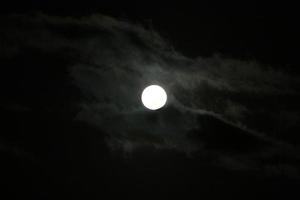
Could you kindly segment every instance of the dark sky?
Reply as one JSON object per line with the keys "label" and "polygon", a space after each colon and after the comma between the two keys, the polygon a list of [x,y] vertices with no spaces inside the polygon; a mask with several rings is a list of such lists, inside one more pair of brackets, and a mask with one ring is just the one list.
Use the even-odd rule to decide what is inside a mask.
{"label": "dark sky", "polygon": [[[2,124],[0,130],[1,192],[13,199],[27,198],[34,199],[56,199],[60,197],[65,199],[126,198],[166,198],[181,197],[188,200],[193,196],[199,198],[225,198],[251,199],[260,197],[286,199],[298,194],[300,183],[300,138],[298,134],[300,130],[300,82],[299,75],[297,11],[294,5],[264,4],[260,2],[225,3],[199,2],[195,3],[147,2],[131,3],[88,1],[81,2],[48,0],[12,1],[1,4],[0,31],[0,111]],[[140,101],[141,90],[151,84],[158,84],[164,87],[169,95],[166,107],[156,111],[150,111],[143,107]]]}
{"label": "dark sky", "polygon": [[171,41],[178,51],[182,52],[186,55],[194,57],[200,55],[211,56],[217,52],[230,57],[238,57],[242,59],[256,59],[267,64],[278,67],[289,67],[293,70],[298,71],[299,62],[297,58],[297,49],[299,45],[298,13],[296,4],[271,3],[256,1],[245,1],[239,3],[233,2],[221,2],[208,1],[194,2],[148,1],[144,2],[136,1],[127,2],[109,1],[104,2],[100,1],[70,1],[32,0],[24,2],[14,0],[4,4],[0,7],[3,13],[32,13],[41,11],[52,15],[71,16],[82,16],[94,13],[101,13],[144,24],[146,26],[151,26],[157,30],[164,36]]}

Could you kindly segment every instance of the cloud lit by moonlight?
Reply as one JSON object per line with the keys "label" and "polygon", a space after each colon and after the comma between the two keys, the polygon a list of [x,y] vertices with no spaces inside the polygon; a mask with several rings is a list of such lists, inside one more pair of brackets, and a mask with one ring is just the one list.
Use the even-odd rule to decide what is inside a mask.
{"label": "cloud lit by moonlight", "polygon": [[161,87],[157,85],[150,85],[143,90],[141,98],[143,105],[147,108],[151,110],[156,110],[162,108],[165,104],[167,100],[167,95],[164,89]]}

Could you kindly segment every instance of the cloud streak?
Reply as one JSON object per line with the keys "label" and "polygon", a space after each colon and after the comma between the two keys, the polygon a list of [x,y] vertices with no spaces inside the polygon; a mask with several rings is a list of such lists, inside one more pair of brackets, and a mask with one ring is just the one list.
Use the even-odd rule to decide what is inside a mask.
{"label": "cloud streak", "polygon": [[[198,119],[207,117],[213,121],[221,121],[231,128],[239,129],[238,134],[248,135],[262,141],[263,149],[282,148],[294,150],[290,143],[294,137],[281,138],[277,136],[285,133],[287,126],[300,130],[298,125],[300,121],[299,112],[295,107],[299,96],[299,78],[253,61],[244,61],[216,56],[207,58],[201,57],[194,59],[185,57],[178,52],[153,30],[147,30],[141,26],[100,15],[96,15],[80,18],[67,18],[39,15],[37,16],[9,16],[3,20],[5,29],[1,33],[1,57],[7,59],[16,59],[22,55],[23,49],[32,49],[43,52],[50,59],[58,54],[67,62],[64,69],[68,74],[69,81],[80,90],[81,97],[76,103],[79,110],[73,118],[95,126],[106,134],[106,141],[112,150],[121,148],[126,152],[132,152],[143,146],[151,146],[157,149],[172,149],[189,154],[206,150],[209,142],[205,139],[197,140],[190,136],[191,131],[201,135],[205,126]],[[141,92],[144,87],[151,84],[158,84],[163,86],[169,95],[169,100],[166,108],[158,112],[150,112],[144,109],[140,101]],[[247,163],[256,160],[261,156],[259,150],[252,148],[255,155],[251,160],[242,159],[232,153],[225,156],[221,151],[217,153],[220,161],[226,166],[233,165],[240,169],[246,169]],[[212,130],[218,131],[220,135],[227,134],[227,130]],[[296,100],[291,104],[287,104],[287,97]],[[285,113],[284,118],[278,118],[277,113]],[[276,135],[275,130],[281,133]]]}

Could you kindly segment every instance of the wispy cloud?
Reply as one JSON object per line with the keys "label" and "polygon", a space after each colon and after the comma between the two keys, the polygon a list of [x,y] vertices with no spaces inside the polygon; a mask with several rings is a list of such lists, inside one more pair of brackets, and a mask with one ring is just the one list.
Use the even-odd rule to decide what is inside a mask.
{"label": "wispy cloud", "polygon": [[[48,55],[50,60],[53,54],[58,52],[64,59],[68,60],[68,75],[74,85],[80,89],[82,97],[77,104],[81,108],[74,118],[89,123],[106,133],[108,145],[113,149],[120,148],[126,151],[130,152],[142,146],[151,146],[157,149],[163,148],[172,149],[190,154],[206,148],[208,141],[204,139],[195,141],[189,134],[193,131],[198,130],[200,135],[203,124],[198,120],[199,116],[210,117],[216,121],[221,121],[229,127],[233,127],[240,130],[239,134],[251,135],[259,140],[266,142],[265,148],[284,147],[292,150],[289,139],[277,138],[273,130],[284,133],[286,125],[278,122],[290,122],[289,126],[299,129],[300,118],[294,104],[288,104],[286,98],[299,99],[299,80],[296,76],[260,64],[254,61],[244,61],[216,56],[205,58],[200,56],[195,59],[185,57],[178,52],[155,31],[146,29],[141,26],[100,15],[96,15],[80,18],[66,18],[40,15],[36,16],[9,16],[4,21],[1,43],[1,57],[12,59],[21,55],[21,48],[36,49]],[[157,112],[149,112],[142,107],[140,100],[140,95],[143,88],[150,84],[159,84],[166,88],[169,98],[167,108]],[[235,155],[225,155],[220,151],[220,160],[225,166],[233,165],[241,169],[246,169],[246,161],[237,160]],[[219,134],[229,134],[226,130],[213,130],[213,124],[211,129]],[[277,113],[285,113],[283,119],[277,117]],[[252,161],[259,158],[255,156]]]}

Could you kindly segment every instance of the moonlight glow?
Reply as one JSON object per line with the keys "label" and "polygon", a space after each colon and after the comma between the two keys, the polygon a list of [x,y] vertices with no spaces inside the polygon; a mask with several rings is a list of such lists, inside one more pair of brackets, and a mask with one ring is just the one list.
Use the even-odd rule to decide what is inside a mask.
{"label": "moonlight glow", "polygon": [[164,89],[161,87],[157,85],[150,85],[144,89],[141,98],[142,102],[145,107],[151,110],[156,110],[164,106],[167,100],[167,95]]}

